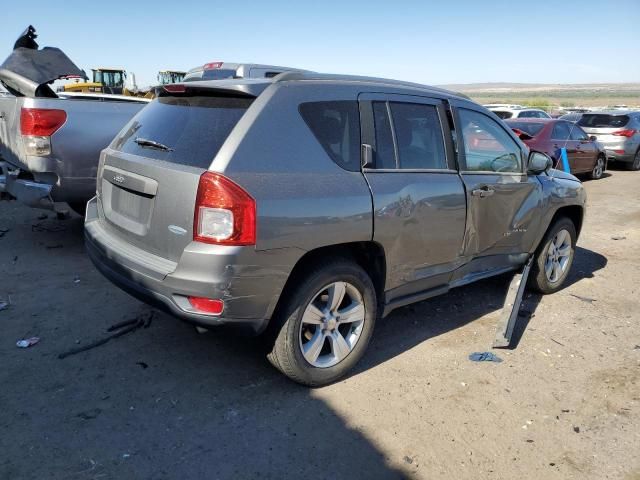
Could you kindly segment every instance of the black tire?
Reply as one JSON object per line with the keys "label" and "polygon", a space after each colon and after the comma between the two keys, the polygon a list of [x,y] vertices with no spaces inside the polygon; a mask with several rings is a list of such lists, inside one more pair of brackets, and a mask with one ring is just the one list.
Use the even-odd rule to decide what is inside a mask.
{"label": "black tire", "polygon": [[640,170],[640,148],[636,153],[632,162],[626,163],[625,164],[626,169],[631,171],[635,171]]}
{"label": "black tire", "polygon": [[87,203],[85,202],[72,202],[68,204],[70,205],[69,206],[74,212],[83,217],[85,217]]}
{"label": "black tire", "polygon": [[[350,260],[339,258],[315,266],[309,269],[305,276],[287,298],[283,299],[284,304],[278,307],[278,312],[272,320],[276,322],[271,328],[275,337],[267,356],[271,364],[292,380],[303,385],[315,387],[329,384],[342,377],[353,368],[363,355],[369,343],[374,329],[377,313],[376,292],[371,279],[362,268]],[[303,323],[302,318],[306,310],[312,303],[324,297],[321,292],[326,292],[328,305],[330,293],[326,288],[336,282],[346,282],[350,291],[359,293],[364,309],[363,321],[358,338],[347,355],[336,364],[324,367],[315,366],[308,362],[302,351],[304,335],[313,335],[328,331],[319,326],[313,326],[321,331],[308,333],[309,324]],[[322,353],[328,348],[333,352],[331,339],[327,338],[326,343],[322,343]],[[344,327],[350,330],[352,323],[346,326],[334,327],[334,331]],[[345,293],[344,302],[350,300],[349,294]],[[320,355],[318,360],[324,357]]]}
{"label": "black tire", "polygon": [[[544,294],[549,294],[554,293],[562,288],[571,269],[575,254],[576,239],[577,237],[574,223],[569,219],[565,217],[561,217],[554,222],[549,228],[536,252],[529,281],[529,287],[538,292]],[[551,242],[556,240],[561,231],[566,231],[570,238],[569,247],[569,253],[566,266],[557,277],[553,276],[549,277],[548,272],[545,268],[548,259],[551,246]]]}
{"label": "black tire", "polygon": [[592,180],[596,180],[601,179],[604,173],[605,168],[606,164],[605,158],[601,155],[599,155],[593,169],[590,173],[589,176]]}

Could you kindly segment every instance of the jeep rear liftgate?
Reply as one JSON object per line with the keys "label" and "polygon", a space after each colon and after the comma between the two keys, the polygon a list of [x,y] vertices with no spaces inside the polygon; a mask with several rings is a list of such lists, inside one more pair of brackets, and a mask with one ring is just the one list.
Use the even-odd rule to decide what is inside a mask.
{"label": "jeep rear liftgate", "polygon": [[185,248],[193,239],[194,210],[200,177],[208,168],[230,132],[252,103],[253,98],[206,95],[184,96],[162,96],[143,110],[103,155],[103,171],[98,188],[105,216],[114,232],[142,249],[176,262]]}

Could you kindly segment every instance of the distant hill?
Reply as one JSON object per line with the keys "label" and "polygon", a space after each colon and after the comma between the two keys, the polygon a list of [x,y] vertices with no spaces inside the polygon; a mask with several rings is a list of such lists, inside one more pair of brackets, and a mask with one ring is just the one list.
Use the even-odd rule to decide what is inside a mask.
{"label": "distant hill", "polygon": [[442,85],[440,87],[463,93],[481,103],[504,103],[543,104],[569,106],[603,106],[621,104],[640,107],[640,83],[605,83],[583,84],[548,84],[495,82],[491,83],[454,84]]}
{"label": "distant hill", "polygon": [[528,91],[535,91],[539,92],[546,91],[554,91],[558,90],[569,91],[574,90],[605,91],[609,92],[614,91],[640,91],[640,83],[605,83],[583,84],[547,84],[525,83],[513,83],[495,82],[493,83],[480,83],[440,85],[440,87],[452,90],[467,92],[502,92],[507,91],[511,92]]}

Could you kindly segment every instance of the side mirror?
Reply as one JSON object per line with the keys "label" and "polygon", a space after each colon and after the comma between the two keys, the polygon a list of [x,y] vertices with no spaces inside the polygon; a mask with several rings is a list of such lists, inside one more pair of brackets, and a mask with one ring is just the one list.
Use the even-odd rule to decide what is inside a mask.
{"label": "side mirror", "polygon": [[536,175],[540,174],[550,169],[553,165],[553,160],[547,155],[541,152],[531,151],[528,160],[528,173]]}
{"label": "side mirror", "polygon": [[594,142],[597,141],[597,137],[592,135],[592,136],[589,137],[589,140]]}

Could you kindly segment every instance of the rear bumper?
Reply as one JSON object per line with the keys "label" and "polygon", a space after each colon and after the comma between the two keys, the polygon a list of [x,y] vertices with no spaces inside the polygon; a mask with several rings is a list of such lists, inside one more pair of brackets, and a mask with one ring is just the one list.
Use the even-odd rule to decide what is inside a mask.
{"label": "rear bumper", "polygon": [[[176,263],[140,250],[128,244],[105,228],[98,212],[97,201],[95,197],[88,202],[85,224],[85,243],[90,258],[100,272],[121,289],[144,302],[155,306],[187,322],[206,327],[225,325],[235,325],[259,333],[265,328],[274,309],[287,277],[284,272],[278,272],[266,267],[262,269],[257,265],[240,265],[243,247],[223,247],[213,254],[210,245],[207,251],[198,251],[197,246],[192,249],[186,249],[181,259]],[[198,296],[221,299],[226,303],[222,316],[194,313],[186,296]]]}
{"label": "rear bumper", "polygon": [[633,153],[627,153],[621,154],[616,152],[612,150],[606,150],[607,157],[609,162],[613,161],[616,162],[620,162],[629,163],[633,162],[635,156],[635,152]]}
{"label": "rear bumper", "polygon": [[6,162],[0,162],[0,193],[6,193],[13,197],[20,202],[28,206],[38,208],[53,208],[53,202],[51,198],[51,194],[52,186],[45,183],[24,179],[18,177],[19,170],[11,169]]}
{"label": "rear bumper", "polygon": [[633,162],[636,153],[640,147],[640,143],[636,143],[635,141],[630,140],[613,144],[611,143],[607,143],[603,144],[607,156],[610,161],[623,162]]}
{"label": "rear bumper", "polygon": [[64,202],[71,203],[84,203],[95,194],[96,186],[95,178],[74,177],[70,178],[59,178],[57,174],[25,171],[30,178],[19,178],[24,176],[22,168],[16,168],[4,161],[0,161],[0,191],[9,194],[21,203],[34,208],[56,209],[56,203]]}

